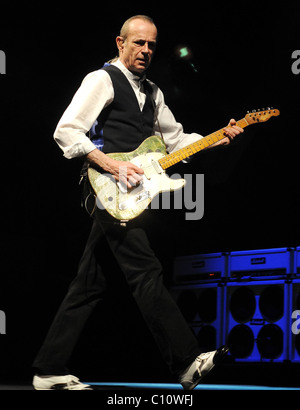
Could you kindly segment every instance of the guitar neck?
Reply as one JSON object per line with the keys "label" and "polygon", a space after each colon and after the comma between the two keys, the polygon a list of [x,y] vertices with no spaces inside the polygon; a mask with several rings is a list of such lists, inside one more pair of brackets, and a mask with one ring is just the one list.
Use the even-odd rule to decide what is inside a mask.
{"label": "guitar neck", "polygon": [[[158,161],[163,169],[166,169],[172,166],[188,157],[193,155],[202,150],[225,138],[223,128],[217,131],[179,150],[165,156]],[[249,124],[244,117],[243,119],[237,121],[236,125],[242,128],[246,128]]]}

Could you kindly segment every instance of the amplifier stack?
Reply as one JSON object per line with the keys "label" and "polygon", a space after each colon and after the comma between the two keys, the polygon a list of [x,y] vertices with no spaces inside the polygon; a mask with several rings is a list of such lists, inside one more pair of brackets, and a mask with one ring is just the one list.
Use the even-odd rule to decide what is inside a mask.
{"label": "amplifier stack", "polygon": [[222,344],[229,344],[230,352],[235,361],[246,362],[265,362],[300,361],[300,316],[300,247],[295,248],[280,248],[253,250],[225,253],[198,254],[175,258],[174,265],[173,285],[170,291],[198,339],[201,347],[204,351],[213,350]]}

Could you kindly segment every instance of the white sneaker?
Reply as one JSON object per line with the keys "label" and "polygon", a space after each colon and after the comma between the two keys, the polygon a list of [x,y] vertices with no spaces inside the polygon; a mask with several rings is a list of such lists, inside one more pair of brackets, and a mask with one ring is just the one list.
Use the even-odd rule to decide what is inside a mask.
{"label": "white sneaker", "polygon": [[179,377],[179,381],[182,385],[185,390],[191,390],[195,388],[202,378],[208,374],[214,367],[217,364],[223,359],[228,352],[229,348],[225,346],[221,346],[218,350],[200,354],[194,361]]}
{"label": "white sneaker", "polygon": [[58,376],[41,376],[35,375],[33,379],[33,386],[35,390],[93,390],[88,384],[84,384],[80,382],[78,378],[72,375]]}

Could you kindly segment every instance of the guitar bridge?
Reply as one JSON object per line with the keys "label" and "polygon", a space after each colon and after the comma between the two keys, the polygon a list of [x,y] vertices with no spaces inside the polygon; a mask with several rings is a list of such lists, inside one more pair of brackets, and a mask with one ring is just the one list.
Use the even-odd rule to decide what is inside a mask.
{"label": "guitar bridge", "polygon": [[124,201],[119,203],[119,210],[125,210],[130,208],[134,208],[137,203],[142,201],[151,197],[150,191],[144,191],[136,195],[131,195],[128,199]]}
{"label": "guitar bridge", "polygon": [[151,196],[149,191],[145,191],[137,195],[136,200],[136,202],[139,202],[149,198]]}

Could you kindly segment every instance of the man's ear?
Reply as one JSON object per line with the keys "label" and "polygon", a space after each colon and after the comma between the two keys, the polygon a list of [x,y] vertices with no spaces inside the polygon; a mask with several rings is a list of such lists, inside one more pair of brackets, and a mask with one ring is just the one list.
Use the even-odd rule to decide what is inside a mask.
{"label": "man's ear", "polygon": [[123,50],[124,38],[120,36],[119,35],[116,39],[117,49],[118,47],[119,52],[121,52]]}

